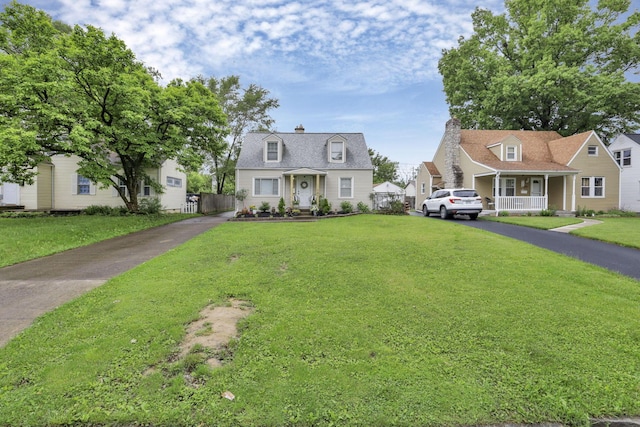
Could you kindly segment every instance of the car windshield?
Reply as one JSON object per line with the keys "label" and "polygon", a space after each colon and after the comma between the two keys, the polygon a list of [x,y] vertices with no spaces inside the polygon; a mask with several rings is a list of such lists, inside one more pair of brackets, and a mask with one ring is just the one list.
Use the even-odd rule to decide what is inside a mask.
{"label": "car windshield", "polygon": [[453,192],[453,195],[459,197],[477,197],[478,195],[476,191],[474,190],[457,190]]}

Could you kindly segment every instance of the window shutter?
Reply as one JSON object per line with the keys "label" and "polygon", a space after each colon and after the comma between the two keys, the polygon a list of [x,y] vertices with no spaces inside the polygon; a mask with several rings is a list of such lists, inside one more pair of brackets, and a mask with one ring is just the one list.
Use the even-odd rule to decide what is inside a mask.
{"label": "window shutter", "polygon": [[96,195],[96,186],[94,182],[90,182],[90,195]]}
{"label": "window shutter", "polygon": [[75,173],[71,174],[71,181],[72,179],[71,186],[71,194],[73,195],[77,195],[77,175],[78,174]]}

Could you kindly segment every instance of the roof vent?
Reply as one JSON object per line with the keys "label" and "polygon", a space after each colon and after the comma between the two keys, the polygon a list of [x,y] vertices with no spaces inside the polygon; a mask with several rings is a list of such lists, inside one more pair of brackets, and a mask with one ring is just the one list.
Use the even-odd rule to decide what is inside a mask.
{"label": "roof vent", "polygon": [[300,125],[299,125],[295,128],[295,132],[298,133],[304,133],[305,131],[305,129],[301,123]]}

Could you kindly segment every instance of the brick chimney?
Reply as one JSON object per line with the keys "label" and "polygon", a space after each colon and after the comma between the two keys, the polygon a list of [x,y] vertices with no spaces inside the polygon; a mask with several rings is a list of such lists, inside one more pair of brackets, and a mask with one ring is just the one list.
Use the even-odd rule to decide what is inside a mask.
{"label": "brick chimney", "polygon": [[459,164],[460,152],[460,142],[461,124],[460,120],[454,117],[447,122],[443,141],[445,148],[445,160],[444,183],[445,187],[450,188],[458,188],[463,186],[463,174]]}
{"label": "brick chimney", "polygon": [[301,123],[300,125],[298,125],[295,129],[295,133],[304,133],[305,131],[305,129]]}

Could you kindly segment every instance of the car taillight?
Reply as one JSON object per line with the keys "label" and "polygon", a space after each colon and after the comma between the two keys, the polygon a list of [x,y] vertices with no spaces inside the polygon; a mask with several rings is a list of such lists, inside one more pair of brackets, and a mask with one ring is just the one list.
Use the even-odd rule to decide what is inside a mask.
{"label": "car taillight", "polygon": [[458,201],[462,199],[454,198],[450,198],[449,201],[451,204],[455,204]]}

